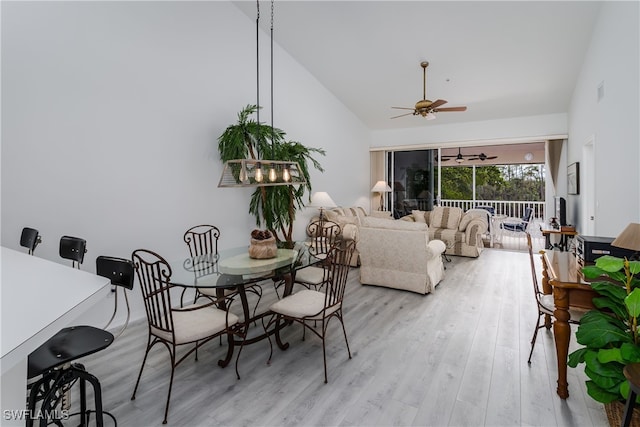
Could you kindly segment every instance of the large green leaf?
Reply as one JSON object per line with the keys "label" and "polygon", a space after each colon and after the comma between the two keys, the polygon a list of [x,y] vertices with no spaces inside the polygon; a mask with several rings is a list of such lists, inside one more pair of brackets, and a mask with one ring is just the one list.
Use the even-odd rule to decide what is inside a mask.
{"label": "large green leaf", "polygon": [[613,283],[611,282],[601,281],[591,283],[592,288],[598,292],[602,296],[608,297],[613,299],[622,303],[624,299],[627,295],[626,289],[620,284]]}
{"label": "large green leaf", "polygon": [[577,342],[591,348],[603,348],[607,345],[625,342],[629,342],[633,339],[625,330],[620,328],[612,317],[593,310],[587,313],[589,322],[583,323],[584,317],[576,333]]}
{"label": "large green leaf", "polygon": [[621,355],[625,364],[640,362],[640,347],[633,343],[623,343],[620,347]]}
{"label": "large green leaf", "polygon": [[587,391],[590,396],[595,400],[601,403],[609,403],[620,399],[619,393],[614,393],[608,392],[604,390],[599,387],[592,381],[586,381]]}
{"label": "large green leaf", "polygon": [[576,350],[568,355],[567,365],[575,369],[579,364],[584,362],[585,354],[589,352],[594,352],[596,351],[587,347],[583,347],[583,348]]}
{"label": "large green leaf", "polygon": [[601,363],[617,362],[621,364],[624,364],[623,356],[622,356],[620,348],[611,348],[609,349],[600,349],[597,354],[598,361]]}
{"label": "large green leaf", "polygon": [[608,273],[612,272],[616,272],[622,269],[624,263],[624,259],[608,255],[604,255],[604,256],[597,258],[594,265]]}
{"label": "large green leaf", "polygon": [[634,317],[638,317],[640,314],[640,288],[636,288],[627,295],[624,302],[628,310],[630,316]]}
{"label": "large green leaf", "polygon": [[601,310],[609,311],[615,315],[619,319],[628,319],[628,314],[627,308],[623,302],[609,297],[597,297],[592,300],[595,307]]}

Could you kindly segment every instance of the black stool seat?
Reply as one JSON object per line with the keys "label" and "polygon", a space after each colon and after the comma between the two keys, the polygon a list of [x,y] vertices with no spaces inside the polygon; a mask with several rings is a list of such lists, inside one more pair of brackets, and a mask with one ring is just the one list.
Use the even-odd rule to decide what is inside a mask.
{"label": "black stool seat", "polygon": [[114,341],[114,336],[110,332],[97,328],[89,326],[75,326],[62,329],[55,335],[31,353],[28,357],[28,378],[32,378],[36,376],[41,375],[56,367],[99,351],[109,346]]}
{"label": "black stool seat", "polygon": [[[80,380],[80,404],[81,426],[86,426],[90,412],[86,408],[86,381],[92,385],[94,392],[96,423],[99,427],[103,425],[102,397],[100,384],[96,377],[87,372],[82,364],[71,362],[85,356],[98,352],[109,346],[114,340],[114,335],[105,330],[89,326],[75,326],[62,329],[28,356],[28,379],[40,378],[31,385],[28,403],[29,413],[35,413],[36,401],[42,399],[41,412],[46,416],[40,419],[40,425],[45,426],[50,423],[48,419],[49,414],[55,414],[54,410],[60,402],[60,398],[76,381]],[[27,416],[27,426],[32,426],[34,420]],[[61,425],[57,419],[50,421]]]}

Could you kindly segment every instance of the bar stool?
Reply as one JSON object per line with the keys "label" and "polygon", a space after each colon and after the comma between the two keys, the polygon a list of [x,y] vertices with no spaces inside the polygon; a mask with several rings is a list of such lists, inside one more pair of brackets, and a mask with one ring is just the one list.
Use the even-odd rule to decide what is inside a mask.
{"label": "bar stool", "polygon": [[24,227],[22,231],[20,241],[20,245],[28,249],[28,254],[32,256],[38,244],[41,243],[41,238],[37,229],[35,229],[28,227]]}
{"label": "bar stool", "polygon": [[114,303],[114,310],[110,319],[103,329],[107,330],[116,316],[118,309],[118,287],[123,291],[127,312],[126,320],[123,326],[117,334],[115,334],[115,338],[119,337],[124,331],[128,325],[130,318],[130,307],[128,299],[127,290],[132,290],[134,285],[134,269],[133,262],[127,259],[105,256],[100,256],[96,258],[96,274],[103,277],[109,278],[112,286],[112,290],[115,294]]}
{"label": "bar stool", "polygon": [[629,382],[630,386],[630,390],[625,407],[623,418],[623,427],[628,427],[631,421],[637,395],[640,394],[640,363],[633,363],[625,366],[623,370],[624,375]]}
{"label": "bar stool", "polygon": [[62,258],[72,260],[72,267],[79,269],[79,265],[83,263],[84,255],[86,252],[86,240],[76,237],[66,236],[62,236],[60,240],[59,253]]}
{"label": "bar stool", "polygon": [[[32,414],[39,414],[41,427],[53,423],[60,425],[60,420],[55,417],[66,418],[68,414],[56,411],[57,407],[61,405],[63,410],[68,410],[68,394],[72,386],[76,381],[80,380],[80,413],[70,415],[81,415],[80,425],[85,426],[88,420],[89,412],[86,407],[86,381],[93,386],[96,418],[96,425],[103,426],[103,413],[101,387],[97,378],[85,370],[82,364],[72,362],[80,358],[97,352],[109,346],[114,341],[114,336],[110,333],[101,329],[89,326],[76,326],[62,329],[56,334],[31,353],[28,357],[28,380],[36,381],[31,384],[28,401],[27,422],[28,427],[33,425]],[[36,411],[36,402],[42,400],[40,411]]]}

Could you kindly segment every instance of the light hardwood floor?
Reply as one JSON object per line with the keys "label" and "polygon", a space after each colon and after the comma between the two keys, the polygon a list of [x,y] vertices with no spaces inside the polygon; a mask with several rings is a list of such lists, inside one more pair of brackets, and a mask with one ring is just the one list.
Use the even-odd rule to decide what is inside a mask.
{"label": "light hardwood floor", "polygon": [[[353,358],[349,360],[338,321],[330,323],[327,353],[329,383],[324,385],[321,341],[311,334],[302,342],[301,326],[288,327],[284,335],[292,345],[286,352],[275,348],[271,365],[266,365],[270,345],[265,341],[244,348],[240,360],[241,379],[237,381],[233,365],[221,370],[216,363],[226,350],[217,341],[209,343],[199,352],[199,360],[188,359],[176,371],[168,425],[183,426],[516,426],[605,426],[607,422],[603,407],[587,396],[582,369],[569,369],[569,397],[565,402],[556,395],[556,360],[552,334],[541,330],[530,366],[527,361],[536,313],[527,253],[489,248],[477,259],[455,257],[447,266],[445,278],[432,294],[424,296],[403,291],[360,285],[358,268],[351,270],[345,301],[344,315]],[[146,342],[146,322],[132,324],[111,347],[83,361],[88,370],[100,378],[103,388],[104,407],[116,417],[120,426],[161,426],[169,376],[168,353],[159,346],[151,352],[135,401],[130,400]]]}

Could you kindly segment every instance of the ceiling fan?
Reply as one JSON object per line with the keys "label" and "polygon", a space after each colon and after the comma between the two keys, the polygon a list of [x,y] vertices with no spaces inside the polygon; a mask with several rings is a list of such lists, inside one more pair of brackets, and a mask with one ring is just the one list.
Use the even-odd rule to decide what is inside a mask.
{"label": "ceiling fan", "polygon": [[499,156],[488,156],[484,153],[476,154],[471,154],[461,155],[461,148],[458,148],[458,155],[442,155],[440,159],[442,161],[447,161],[453,158],[457,163],[461,163],[465,161],[465,159],[470,161],[475,160],[480,160],[482,161],[495,159]]}
{"label": "ceiling fan", "polygon": [[442,105],[447,104],[446,100],[439,99],[435,101],[428,100],[426,97],[426,69],[429,64],[426,60],[420,64],[423,69],[423,99],[417,102],[413,108],[407,107],[390,107],[395,109],[414,110],[411,112],[392,117],[392,119],[409,115],[420,115],[428,120],[436,119],[435,113],[442,112],[459,112],[466,111],[467,106],[438,108]]}

